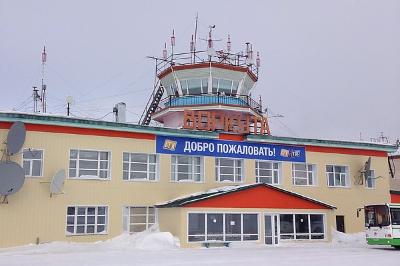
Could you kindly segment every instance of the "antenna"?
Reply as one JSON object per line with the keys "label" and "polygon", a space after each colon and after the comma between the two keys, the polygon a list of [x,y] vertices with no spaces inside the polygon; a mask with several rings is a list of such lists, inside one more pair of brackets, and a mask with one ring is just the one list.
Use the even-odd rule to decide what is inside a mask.
{"label": "antenna", "polygon": [[72,96],[68,96],[66,99],[67,105],[67,116],[70,116],[70,107],[74,102],[74,100]]}
{"label": "antenna", "polygon": [[249,67],[250,66],[254,64],[253,59],[253,52],[252,45],[248,42],[246,42],[246,63]]}
{"label": "antenna", "polygon": [[227,46],[227,52],[230,53],[231,49],[231,42],[230,35],[228,35]]}
{"label": "antenna", "polygon": [[257,70],[259,67],[260,69],[261,64],[260,63],[260,56],[259,52],[257,52],[256,63]]}
{"label": "antenna", "polygon": [[46,113],[47,106],[46,97],[46,84],[44,83],[45,75],[45,67],[47,59],[47,54],[44,45],[42,55],[42,71],[41,88],[41,94],[42,112],[45,113]]}
{"label": "antenna", "polygon": [[195,63],[196,59],[196,49],[197,37],[198,21],[198,13],[196,13],[195,28],[194,36],[193,45],[193,63]]}
{"label": "antenna", "polygon": [[215,28],[215,25],[210,25],[209,28],[209,38],[207,40],[207,53],[209,57],[209,61],[211,61],[211,57],[215,54],[215,51],[213,47],[212,30],[213,29]]}
{"label": "antenna", "polygon": [[41,98],[39,94],[39,91],[36,86],[33,86],[33,92],[32,96],[33,98],[33,102],[34,106],[33,107],[33,111],[34,113],[38,113],[40,112],[38,104],[39,100],[41,100]]}
{"label": "antenna", "polygon": [[171,42],[171,64],[173,64],[174,49],[175,43],[175,39],[174,30],[172,31]]}
{"label": "antenna", "polygon": [[192,34],[190,44],[190,52],[192,52],[193,54],[194,50],[194,37]]}
{"label": "antenna", "polygon": [[165,44],[163,52],[163,58],[166,62],[167,58],[167,45],[165,41]]}

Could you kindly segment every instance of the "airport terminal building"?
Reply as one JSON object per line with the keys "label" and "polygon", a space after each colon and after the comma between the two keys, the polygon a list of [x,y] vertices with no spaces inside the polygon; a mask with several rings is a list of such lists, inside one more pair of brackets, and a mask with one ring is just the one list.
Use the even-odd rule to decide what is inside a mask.
{"label": "airport terminal building", "polygon": [[[18,192],[0,198],[0,247],[55,241],[97,241],[112,238],[124,232],[141,232],[155,225],[179,238],[182,247],[196,247],[237,242],[254,242],[271,246],[286,242],[305,241],[309,242],[330,241],[332,228],[348,233],[364,231],[364,217],[356,217],[357,209],[368,204],[390,202],[390,179],[387,155],[395,150],[395,146],[372,143],[271,136],[267,118],[260,103],[251,98],[250,92],[258,78],[258,70],[247,60],[243,65],[236,56],[230,62],[228,53],[221,59],[181,64],[165,64],[157,74],[159,80],[141,125],[127,123],[123,121],[111,122],[51,115],[0,112],[0,139],[7,139],[10,127],[16,122],[23,122],[27,135],[19,153],[3,156],[2,161],[16,162],[24,169],[25,182]],[[55,174],[65,172],[65,179],[61,191],[55,192],[53,186]],[[149,126],[150,119],[158,122],[164,126]],[[0,149],[6,150],[9,143],[4,143]]]}

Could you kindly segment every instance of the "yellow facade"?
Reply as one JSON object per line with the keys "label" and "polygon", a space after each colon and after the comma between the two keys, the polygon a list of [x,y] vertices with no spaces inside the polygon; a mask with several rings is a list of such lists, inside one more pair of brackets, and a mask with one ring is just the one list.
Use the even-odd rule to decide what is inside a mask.
{"label": "yellow facade", "polygon": [[[21,190],[8,198],[9,204],[0,204],[0,247],[6,247],[34,243],[42,243],[52,241],[97,241],[111,238],[123,233],[123,206],[152,206],[185,195],[223,186],[255,183],[255,161],[246,159],[244,167],[244,183],[217,182],[215,176],[215,159],[211,157],[204,157],[204,183],[183,183],[171,181],[171,155],[160,154],[159,178],[158,182],[126,181],[122,180],[123,152],[148,153],[155,153],[155,141],[143,139],[32,131],[28,130],[24,148],[40,149],[44,151],[43,177],[27,177]],[[376,180],[376,187],[370,190],[363,185],[355,185],[353,181],[369,156],[316,152],[307,152],[307,163],[317,164],[317,181],[315,186],[300,187],[292,185],[292,163],[282,162],[282,183],[280,187],[326,203],[337,207],[337,210],[323,210],[327,218],[327,238],[330,239],[330,228],[335,227],[335,215],[345,215],[346,233],[363,231],[364,219],[356,217],[356,209],[367,204],[390,202],[387,157],[372,157],[372,167],[375,171],[375,176],[383,176]],[[70,149],[98,150],[111,152],[111,177],[107,180],[85,180],[66,178],[63,194],[50,196],[49,183],[54,174],[60,169],[65,169],[68,173]],[[67,206],[80,206],[108,206],[108,218],[107,233],[95,235],[66,236],[66,214]],[[167,230],[180,237],[182,246],[199,246],[187,243],[187,216],[188,208],[168,208],[159,210],[160,226],[161,230]],[[349,167],[351,184],[348,188],[328,188],[325,170],[327,164],[345,165]],[[0,139],[6,139],[8,129],[0,129]],[[10,158],[14,161],[22,163],[22,156],[18,155]],[[258,213],[271,212],[275,210],[258,209]]]}

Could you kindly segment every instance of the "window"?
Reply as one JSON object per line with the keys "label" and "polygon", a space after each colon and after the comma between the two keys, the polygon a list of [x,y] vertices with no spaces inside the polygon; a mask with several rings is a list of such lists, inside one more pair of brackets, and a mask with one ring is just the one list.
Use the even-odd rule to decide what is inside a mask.
{"label": "window", "polygon": [[212,81],[212,92],[215,94],[219,92],[219,93],[223,93],[228,95],[235,94],[237,93],[238,85],[239,85],[239,81],[232,80],[219,78],[213,78]]}
{"label": "window", "polygon": [[365,181],[365,184],[366,188],[375,188],[375,174],[374,170],[370,170],[370,174],[367,177]]}
{"label": "window", "polygon": [[171,181],[188,182],[203,182],[203,157],[187,156],[176,156],[174,155],[170,157],[172,161],[171,170]]}
{"label": "window", "polygon": [[328,186],[333,187],[344,187],[349,186],[348,173],[348,168],[347,166],[327,165],[326,168],[326,174],[328,182]]}
{"label": "window", "polygon": [[390,225],[390,217],[389,208],[385,205],[376,205],[372,206],[367,206],[364,208],[365,214],[365,226],[368,227],[378,227],[386,226]]}
{"label": "window", "polygon": [[191,242],[220,241],[249,241],[258,240],[259,236],[258,231],[258,214],[238,213],[189,213],[188,220],[188,241]]}
{"label": "window", "polygon": [[391,215],[391,219],[392,225],[400,225],[400,209],[398,208],[392,208],[390,209]]}
{"label": "window", "polygon": [[108,207],[104,206],[87,206],[89,207],[81,206],[72,206],[67,208],[67,222],[66,231],[68,235],[93,234],[103,234],[107,233]]}
{"label": "window", "polygon": [[35,177],[39,177],[43,176],[43,150],[29,149],[24,149],[23,152],[23,165],[24,171],[26,176]]}
{"label": "window", "polygon": [[280,184],[281,162],[260,161],[256,161],[256,178],[258,183],[262,183],[273,184],[275,185]]}
{"label": "window", "polygon": [[221,158],[217,158],[215,159],[216,169],[216,180],[220,182],[242,182],[243,180],[243,160],[239,159]]}
{"label": "window", "polygon": [[188,95],[186,94],[195,95],[204,94],[208,93],[208,78],[202,78],[200,79],[195,79],[181,80],[180,82],[183,95]]}
{"label": "window", "polygon": [[158,156],[154,154],[129,153],[128,153],[123,152],[123,180],[149,181],[156,181],[158,178]]}
{"label": "window", "polygon": [[324,239],[324,216],[321,214],[280,214],[280,239],[284,240],[287,239]]}
{"label": "window", "polygon": [[292,175],[293,185],[306,186],[310,186],[315,185],[316,167],[317,166],[312,164],[298,163],[293,163],[292,166]]}
{"label": "window", "polygon": [[157,219],[156,210],[154,207],[141,207],[134,206],[130,207],[124,207],[123,212],[123,228],[125,232],[133,233],[145,231],[155,224]]}
{"label": "window", "polygon": [[100,151],[78,150],[72,149],[74,150],[70,150],[69,175],[70,178],[76,178],[99,179],[106,179],[110,177],[110,152]]}
{"label": "window", "polygon": [[174,84],[172,84],[166,87],[168,95],[172,95],[172,96],[176,95],[177,91],[176,85]]}

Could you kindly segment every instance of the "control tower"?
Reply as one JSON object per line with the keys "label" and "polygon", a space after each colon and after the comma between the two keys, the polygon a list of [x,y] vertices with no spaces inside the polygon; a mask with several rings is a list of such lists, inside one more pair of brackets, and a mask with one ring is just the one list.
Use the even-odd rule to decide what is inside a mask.
{"label": "control tower", "polygon": [[140,120],[140,124],[149,125],[152,119],[165,127],[197,130],[220,131],[237,134],[270,134],[267,116],[263,111],[261,99],[257,101],[251,98],[251,92],[258,80],[260,61],[259,52],[255,56],[250,42],[245,44],[245,51],[235,53],[231,51],[231,42],[229,34],[228,36],[225,49],[217,50],[213,47],[215,41],[212,37],[214,26],[210,26],[206,44],[203,50],[196,50],[197,34],[192,35],[190,46],[190,52],[174,53],[175,41],[174,31],[171,37],[171,51],[169,56],[166,43],[162,58],[150,57],[155,60],[156,70],[156,82],[154,89]]}

